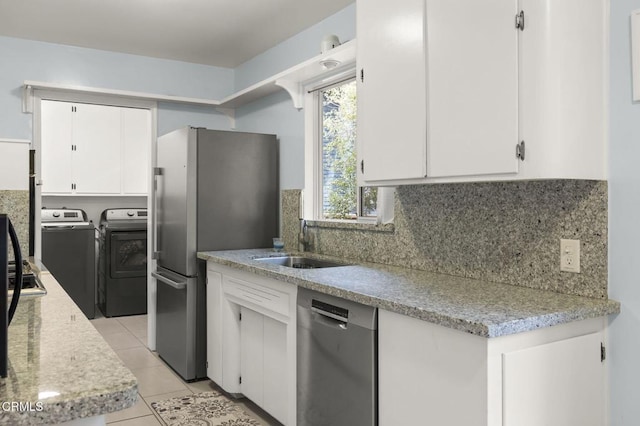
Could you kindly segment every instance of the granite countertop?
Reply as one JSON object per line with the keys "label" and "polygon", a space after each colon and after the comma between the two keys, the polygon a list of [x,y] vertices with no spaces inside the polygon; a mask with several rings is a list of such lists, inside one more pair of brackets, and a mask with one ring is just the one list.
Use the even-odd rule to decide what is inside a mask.
{"label": "granite countertop", "polygon": [[[512,285],[495,283],[398,267],[367,263],[333,268],[313,269],[296,269],[253,260],[254,258],[274,255],[273,250],[263,249],[216,251],[198,253],[199,258],[339,297],[434,323],[480,336],[493,338],[560,324],[619,313],[620,302],[564,294]],[[327,257],[305,253],[305,256],[332,259]]]}
{"label": "granite countertop", "polygon": [[90,322],[48,271],[36,271],[47,290],[47,296],[21,298],[9,330],[9,358],[8,377],[0,380],[0,424],[14,425],[32,425],[55,424],[81,418],[101,415],[134,406],[137,396],[137,381]]}

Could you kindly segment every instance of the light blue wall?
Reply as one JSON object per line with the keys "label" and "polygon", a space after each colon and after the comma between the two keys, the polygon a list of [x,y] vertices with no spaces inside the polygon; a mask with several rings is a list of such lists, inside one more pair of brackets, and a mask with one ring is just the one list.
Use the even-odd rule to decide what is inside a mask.
{"label": "light blue wall", "polygon": [[[0,56],[3,66],[0,72],[0,138],[32,139],[32,116],[21,112],[22,84],[27,80],[201,98],[221,99],[238,89],[246,87],[319,54],[321,40],[327,34],[337,34],[343,43],[355,37],[355,3],[245,63],[234,70],[187,63],[4,37],[0,37]],[[304,113],[295,109],[287,94],[283,91],[236,110],[236,126],[237,130],[277,134],[280,140],[281,188],[286,189],[304,187]],[[211,108],[160,102],[158,109],[158,136],[185,125],[226,130],[231,128],[227,117]]]}
{"label": "light blue wall", "polygon": [[257,101],[236,111],[237,129],[243,131],[276,134],[279,140],[280,154],[280,189],[298,189],[304,187],[304,111],[295,109],[291,99],[285,91],[281,91],[275,94]]}
{"label": "light blue wall", "polygon": [[[295,189],[304,188],[304,112],[295,109],[289,96],[283,90],[275,94],[238,109],[236,113],[236,125],[238,130],[277,134],[280,142],[280,175],[281,189]],[[342,43],[355,38],[355,3],[236,68],[235,84],[238,89],[244,88],[319,54],[321,40],[327,34],[337,34]]]}
{"label": "light blue wall", "polygon": [[159,103],[158,108],[158,137],[179,128],[189,125],[196,127],[200,127],[219,130],[231,130],[231,123],[225,114],[217,113],[213,107],[204,107],[192,105],[171,103]]}
{"label": "light blue wall", "polygon": [[640,250],[637,245],[640,240],[640,168],[638,160],[640,156],[640,103],[632,103],[630,27],[630,12],[640,8],[640,0],[612,0],[611,5],[610,142],[609,217],[609,296],[621,302],[621,313],[611,322],[610,335],[611,426],[637,426],[640,422],[640,292]]}
{"label": "light blue wall", "polygon": [[356,9],[354,3],[317,24],[312,26],[248,61],[236,68],[235,83],[236,90],[240,90],[299,63],[320,54],[320,45],[322,38],[326,35],[334,34],[338,36],[339,40],[343,43],[356,37],[355,15]]}
{"label": "light blue wall", "polygon": [[[234,71],[230,69],[82,48],[4,37],[0,38],[0,138],[32,139],[32,116],[21,112],[21,88],[25,80],[31,80],[55,83],[190,97],[220,99],[233,92]],[[160,104],[158,114],[158,134],[187,125],[191,125],[222,129],[229,129],[229,122],[222,114],[216,113],[209,107],[198,107],[170,104]]]}

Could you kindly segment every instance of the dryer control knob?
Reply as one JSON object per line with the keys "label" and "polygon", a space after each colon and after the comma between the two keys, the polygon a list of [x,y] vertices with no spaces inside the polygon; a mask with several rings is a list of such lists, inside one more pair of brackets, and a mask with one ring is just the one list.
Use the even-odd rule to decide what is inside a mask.
{"label": "dryer control knob", "polygon": [[127,214],[129,217],[133,217],[135,214],[135,212],[133,211],[128,211]]}
{"label": "dryer control knob", "polygon": [[52,216],[56,218],[60,217],[60,212],[56,211],[52,213]]}

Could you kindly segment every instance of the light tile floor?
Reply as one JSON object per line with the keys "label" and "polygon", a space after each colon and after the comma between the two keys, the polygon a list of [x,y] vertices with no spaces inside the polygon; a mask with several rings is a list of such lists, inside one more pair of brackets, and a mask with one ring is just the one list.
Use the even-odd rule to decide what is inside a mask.
{"label": "light tile floor", "polygon": [[[212,381],[206,380],[189,383],[184,381],[158,357],[157,353],[150,351],[147,347],[147,316],[143,315],[107,318],[100,316],[98,309],[98,316],[91,322],[135,376],[138,380],[138,401],[133,407],[107,415],[106,420],[109,425],[124,426],[160,426],[165,425],[155,414],[151,407],[152,402],[168,399],[173,397],[208,391],[213,389],[220,390]],[[243,409],[252,413],[261,420],[263,426],[273,426],[281,424],[246,398],[234,400]]]}

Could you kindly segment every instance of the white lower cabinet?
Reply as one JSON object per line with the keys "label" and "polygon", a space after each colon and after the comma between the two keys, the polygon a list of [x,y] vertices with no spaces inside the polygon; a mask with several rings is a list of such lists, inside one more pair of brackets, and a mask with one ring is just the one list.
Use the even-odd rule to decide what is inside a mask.
{"label": "white lower cabinet", "polygon": [[404,424],[484,426],[520,426],[561,425],[600,426],[608,424],[606,413],[606,389],[605,362],[601,362],[601,345],[605,340],[606,318],[591,319],[508,336],[487,339],[391,312],[379,310],[379,426]]}
{"label": "white lower cabinet", "polygon": [[207,376],[216,383],[221,384],[223,379],[222,352],[222,274],[208,267],[207,272],[207,289],[206,293],[207,325]]}
{"label": "white lower cabinet", "polygon": [[[283,381],[288,377],[287,350],[287,325],[263,315],[263,332],[264,340],[263,363],[264,367],[262,379],[263,379],[263,400],[262,407],[283,423],[287,423],[287,412],[289,400],[285,397],[286,393],[281,392]],[[295,407],[295,388],[294,386],[293,404]]]}
{"label": "white lower cabinet", "polygon": [[592,333],[586,335],[522,350],[504,354],[503,359],[503,425],[508,426],[567,425],[605,425],[605,411],[606,389],[604,366],[594,348],[599,348],[602,340],[601,333]]}
{"label": "white lower cabinet", "polygon": [[277,419],[284,421],[287,411],[286,398],[282,398],[281,387],[281,382],[287,375],[286,362],[286,325],[245,307],[240,307],[241,316],[240,327],[240,355],[241,385],[242,393]]}
{"label": "white lower cabinet", "polygon": [[[501,337],[485,338],[388,311],[378,310],[378,409],[380,426],[410,425],[467,426],[539,426],[544,425],[607,426],[606,362],[602,356],[607,320],[603,317],[569,323]],[[296,425],[296,286],[210,262],[207,273],[207,375],[229,394],[243,394],[285,425]]]}
{"label": "white lower cabinet", "polygon": [[295,425],[296,417],[296,286],[209,262],[207,273],[207,375],[227,392],[246,396],[280,422],[286,425]]}
{"label": "white lower cabinet", "polygon": [[264,345],[263,316],[253,310],[240,306],[240,366],[241,378],[239,381],[241,385],[242,393],[258,405],[263,406],[264,385],[263,374],[265,369],[264,362]]}

